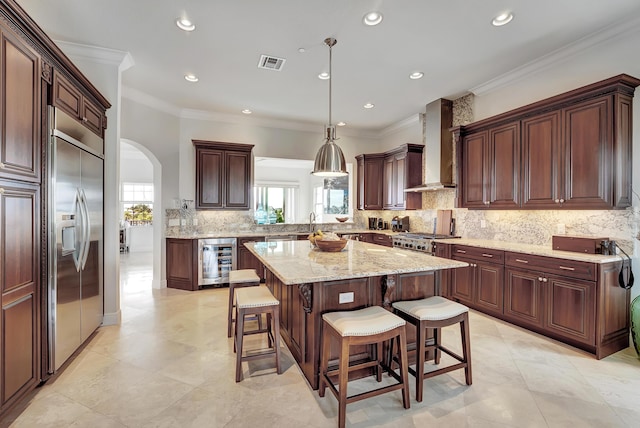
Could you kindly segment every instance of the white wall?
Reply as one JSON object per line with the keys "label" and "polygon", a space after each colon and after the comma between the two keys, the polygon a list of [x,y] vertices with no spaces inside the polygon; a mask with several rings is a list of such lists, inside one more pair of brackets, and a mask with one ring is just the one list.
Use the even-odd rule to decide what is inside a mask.
{"label": "white wall", "polygon": [[121,158],[120,165],[120,179],[121,183],[153,183],[153,167],[150,161],[145,157],[133,158]]}

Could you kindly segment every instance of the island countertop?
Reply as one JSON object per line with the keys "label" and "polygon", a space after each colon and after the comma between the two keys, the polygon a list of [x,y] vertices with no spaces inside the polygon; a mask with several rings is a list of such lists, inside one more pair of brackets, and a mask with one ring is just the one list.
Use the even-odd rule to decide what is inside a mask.
{"label": "island countertop", "polygon": [[352,240],[349,240],[345,249],[340,252],[324,252],[312,247],[309,241],[252,242],[244,244],[256,257],[286,285],[300,284],[405,273],[433,271],[467,266],[468,263],[436,257],[426,254]]}

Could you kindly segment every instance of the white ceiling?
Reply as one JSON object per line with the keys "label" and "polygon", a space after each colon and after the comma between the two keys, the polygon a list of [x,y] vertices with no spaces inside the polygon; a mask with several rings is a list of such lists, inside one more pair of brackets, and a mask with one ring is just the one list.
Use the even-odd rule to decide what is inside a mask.
{"label": "white ceiling", "polygon": [[[328,71],[328,49],[322,41],[329,36],[339,40],[333,51],[333,122],[345,121],[352,130],[379,130],[422,111],[427,103],[437,98],[455,98],[498,76],[606,28],[611,29],[628,20],[640,16],[640,0],[216,0],[116,0],[98,1],[76,0],[17,0],[52,39],[126,51],[132,55],[135,65],[123,73],[122,80],[125,86],[158,98],[179,108],[238,115],[244,107],[254,111],[252,117],[271,118],[299,123],[326,124],[328,117],[328,82],[317,79],[319,72]],[[281,72],[258,69],[257,64],[262,53],[287,59]],[[384,20],[378,27],[367,27],[362,24],[363,14],[373,10],[383,12]],[[510,24],[497,28],[491,25],[492,17],[506,10],[514,11],[515,17]],[[193,33],[185,33],[174,26],[175,19],[181,16],[189,17],[198,26]],[[195,73],[201,80],[193,85],[183,79],[185,73]],[[408,78],[409,72],[423,71],[426,77],[415,81]],[[366,110],[361,106],[368,102],[376,104],[374,109]]]}

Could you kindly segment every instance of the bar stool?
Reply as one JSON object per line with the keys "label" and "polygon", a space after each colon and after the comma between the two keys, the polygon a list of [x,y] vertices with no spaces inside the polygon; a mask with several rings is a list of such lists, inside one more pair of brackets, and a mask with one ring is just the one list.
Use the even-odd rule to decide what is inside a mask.
{"label": "bar stool", "polygon": [[[256,286],[260,285],[260,279],[254,269],[245,269],[241,270],[233,270],[229,272],[229,293],[228,316],[228,337],[232,337],[232,325],[234,321],[233,315],[234,303],[234,292],[236,288],[245,287]],[[259,328],[261,328],[261,318],[259,318]]]}
{"label": "bar stool", "polygon": [[[402,389],[403,405],[406,409],[410,408],[410,404],[408,380],[405,321],[392,313],[378,306],[372,306],[360,310],[340,312],[331,312],[323,314],[323,324],[321,361],[319,385],[319,396],[324,397],[327,385],[339,403],[338,422],[339,428],[344,428],[346,419],[346,405],[367,398],[396,390]],[[351,397],[347,397],[347,385],[349,372],[368,367],[374,367],[377,381],[382,382],[382,369],[388,369],[388,372],[398,383],[358,394]],[[383,342],[397,337],[399,341],[400,375],[382,364],[383,353],[382,348]],[[359,345],[371,345],[376,344],[374,360],[349,365],[349,347]],[[329,370],[328,365],[330,354],[332,337],[338,340],[340,352],[338,369]],[[338,389],[329,377],[338,375]]]}
{"label": "bar stool", "polygon": [[[416,377],[416,400],[421,403],[423,396],[423,384],[425,379],[459,369],[464,368],[466,384],[471,386],[472,380],[471,353],[468,314],[468,308],[461,304],[439,296],[435,296],[424,299],[412,301],[399,301],[392,304],[396,314],[416,327],[416,370],[409,368],[409,373]],[[460,322],[463,355],[461,356],[448,349],[441,344],[441,334],[440,329]],[[432,371],[424,373],[425,354],[426,350],[435,350],[435,356],[434,361],[436,365],[440,363],[440,351],[444,352],[456,359],[459,363]],[[426,329],[434,329],[434,345],[426,345]]]}
{"label": "bar stool", "polygon": [[[252,360],[268,357],[275,353],[276,370],[279,375],[281,373],[280,362],[280,341],[279,302],[273,295],[266,286],[240,288],[235,290],[236,304],[236,316],[234,340],[234,351],[236,351],[236,383],[242,379],[242,362]],[[244,336],[259,333],[267,333],[268,343],[269,350],[256,354],[243,356],[243,340]],[[250,315],[258,315],[260,318],[262,314],[266,314],[267,324],[266,328],[258,327],[258,329],[250,331],[245,331],[244,327],[245,316]]]}

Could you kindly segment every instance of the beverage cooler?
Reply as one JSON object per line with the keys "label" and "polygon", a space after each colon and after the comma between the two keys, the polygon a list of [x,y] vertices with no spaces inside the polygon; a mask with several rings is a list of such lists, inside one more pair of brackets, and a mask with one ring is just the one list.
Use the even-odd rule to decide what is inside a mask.
{"label": "beverage cooler", "polygon": [[199,239],[198,264],[198,287],[209,285],[220,285],[228,282],[229,275],[229,271],[236,269],[236,263],[237,243],[235,238],[225,238],[221,239]]}

